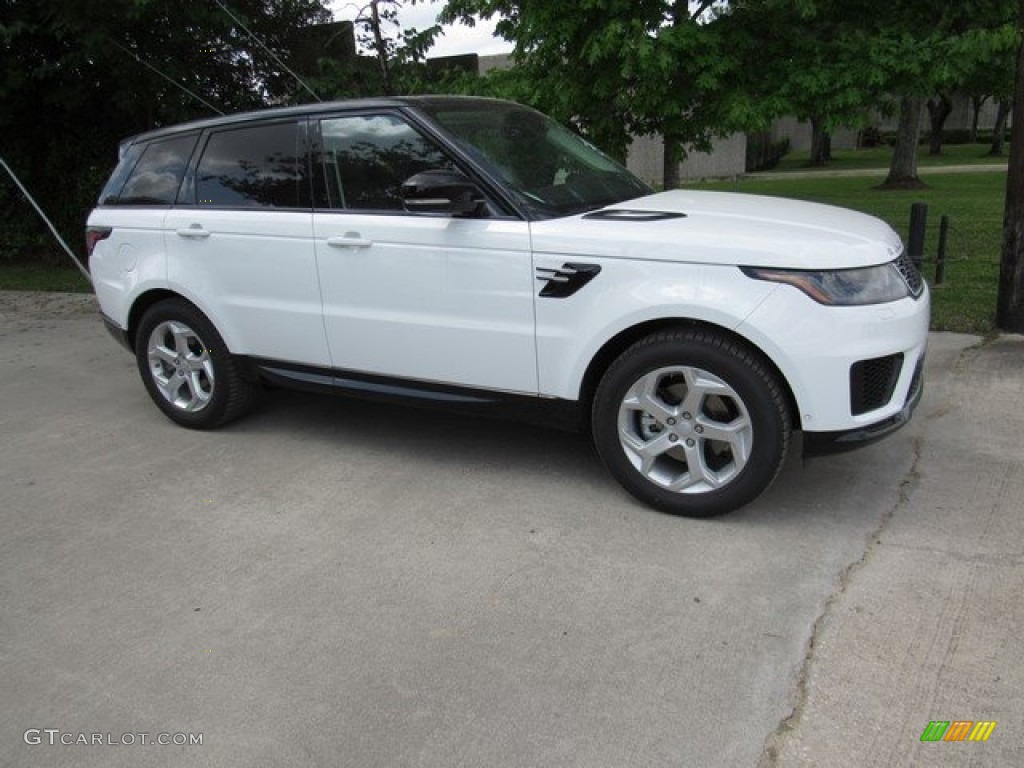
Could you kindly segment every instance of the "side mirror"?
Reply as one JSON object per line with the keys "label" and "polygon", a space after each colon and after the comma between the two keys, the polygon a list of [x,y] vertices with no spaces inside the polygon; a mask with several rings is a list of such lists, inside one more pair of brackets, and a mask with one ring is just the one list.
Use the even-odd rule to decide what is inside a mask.
{"label": "side mirror", "polygon": [[405,209],[410,212],[449,214],[453,216],[471,216],[480,212],[484,204],[484,200],[475,184],[461,172],[453,170],[427,170],[414,175],[403,183],[401,193]]}

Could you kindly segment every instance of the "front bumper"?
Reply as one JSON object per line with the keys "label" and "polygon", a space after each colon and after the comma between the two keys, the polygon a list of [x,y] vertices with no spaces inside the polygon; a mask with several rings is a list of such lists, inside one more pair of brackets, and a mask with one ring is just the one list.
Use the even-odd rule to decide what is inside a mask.
{"label": "front bumper", "polygon": [[923,369],[924,361],[923,356],[918,363],[905,404],[899,412],[872,424],[846,430],[823,432],[803,432],[803,453],[805,457],[827,455],[845,452],[859,448],[881,440],[906,425],[920,401],[923,393]]}

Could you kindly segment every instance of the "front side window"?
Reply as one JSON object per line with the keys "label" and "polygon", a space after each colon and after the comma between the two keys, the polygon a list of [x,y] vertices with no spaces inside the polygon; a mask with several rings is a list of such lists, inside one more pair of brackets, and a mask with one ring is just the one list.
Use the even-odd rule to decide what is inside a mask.
{"label": "front side window", "polygon": [[327,203],[331,208],[361,210],[403,210],[401,185],[412,176],[425,170],[453,168],[453,164],[439,148],[394,114],[352,116],[327,119],[320,121],[321,141],[321,168],[327,193]]}
{"label": "front side window", "polygon": [[[108,195],[109,190],[105,189],[101,201],[103,205],[171,205],[174,201],[198,137],[193,134],[150,142],[143,148],[137,162],[125,182],[119,193]],[[133,147],[126,156],[128,160],[137,150]]]}
{"label": "front side window", "polygon": [[219,131],[210,136],[196,172],[196,201],[200,207],[226,207],[230,208],[261,207],[292,208],[304,207],[306,178],[304,150],[298,122],[283,122]]}

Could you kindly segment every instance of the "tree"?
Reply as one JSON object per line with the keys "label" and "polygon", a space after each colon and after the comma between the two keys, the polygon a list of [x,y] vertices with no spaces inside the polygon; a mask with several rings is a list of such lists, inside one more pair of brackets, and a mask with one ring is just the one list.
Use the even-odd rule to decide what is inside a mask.
{"label": "tree", "polygon": [[990,150],[987,155],[994,156],[1002,156],[1004,152],[1005,137],[1007,124],[1011,111],[1011,102],[1007,99],[1001,99],[998,103],[996,116],[993,129],[993,133]]}
{"label": "tree", "polygon": [[[746,86],[774,114],[791,114],[811,124],[812,138],[810,165],[825,165],[831,160],[830,133],[837,125],[857,123],[881,97],[877,82],[866,70],[862,48],[863,22],[860,16],[845,13],[845,2],[826,0],[735,0],[730,5],[730,13],[723,21],[733,44],[746,46],[741,54],[744,64],[741,70]],[[773,34],[765,35],[765,29],[771,29]]]}
{"label": "tree", "polygon": [[[1013,120],[1003,231],[1003,243],[997,300],[996,325],[1002,330],[1015,333],[1024,333],[1024,120]],[[1018,37],[1014,99],[1014,108],[1018,115],[1024,114],[1024,0],[1020,0],[1017,10],[1016,28]]]}
{"label": "tree", "polygon": [[968,140],[970,144],[977,143],[979,126],[980,114],[985,104],[991,96],[990,94],[971,92],[970,98],[971,98],[972,117]]}
{"label": "tree", "polygon": [[940,155],[942,151],[944,125],[953,110],[953,102],[951,96],[946,93],[939,93],[928,99],[926,103],[930,124],[929,155]]}
{"label": "tree", "polygon": [[[312,98],[280,64],[287,61],[296,30],[331,19],[321,0],[233,0],[229,3],[181,3],[168,0],[109,0],[103,4],[58,0],[6,0],[0,7],[0,144],[6,160],[14,167],[66,235],[79,231],[103,180],[115,162],[118,141],[131,134],[196,117]],[[32,240],[14,238],[3,243],[5,257],[32,246]],[[25,230],[12,218],[4,228],[5,233]]]}
{"label": "tree", "polygon": [[504,81],[525,101],[578,128],[609,153],[623,159],[631,135],[656,133],[665,137],[665,187],[676,185],[678,161],[689,148],[708,149],[713,136],[751,123],[763,113],[762,106],[732,86],[741,64],[734,47],[723,35],[720,20],[729,11],[712,0],[691,4],[683,0],[596,0],[586,3],[543,3],[526,0],[449,0],[441,19],[473,24],[476,18],[500,16],[497,33],[514,44],[515,69]]}
{"label": "tree", "polygon": [[1008,26],[1013,6],[1011,0],[906,0],[900,3],[867,1],[867,10],[880,26],[869,52],[873,61],[884,70],[883,78],[892,92],[901,94],[899,130],[889,173],[883,187],[902,188],[922,186],[917,174],[917,146],[920,134],[920,111],[927,98],[933,98],[933,107],[929,109],[932,130],[931,151],[941,153],[942,128],[949,111],[946,104],[947,94],[970,79],[972,73],[989,62],[1004,48],[1011,33]]}
{"label": "tree", "polygon": [[979,56],[974,67],[964,77],[958,88],[970,97],[972,111],[971,115],[970,142],[977,143],[980,114],[982,107],[991,99],[995,103],[1006,102],[1008,107],[1013,95],[1016,49],[1016,41],[1012,23],[1007,23],[1004,28],[1005,32],[998,46],[991,51],[989,56]]}
{"label": "tree", "polygon": [[[377,87],[369,91],[390,96],[410,89],[408,79],[410,67],[415,72],[424,61],[426,53],[442,29],[436,24],[423,31],[412,29],[402,30],[399,22],[397,13],[403,3],[398,0],[372,0],[360,11],[354,23],[361,29],[356,38],[362,48],[371,52],[376,62],[378,75]],[[410,0],[409,4],[415,4],[415,0]]]}

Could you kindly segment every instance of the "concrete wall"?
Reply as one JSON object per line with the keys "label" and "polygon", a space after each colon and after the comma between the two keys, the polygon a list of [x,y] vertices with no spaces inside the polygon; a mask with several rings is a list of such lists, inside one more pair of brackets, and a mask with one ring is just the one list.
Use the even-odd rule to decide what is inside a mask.
{"label": "concrete wall", "polygon": [[[945,130],[968,130],[971,126],[973,111],[970,97],[958,94],[953,97],[953,109],[944,126]],[[990,98],[984,103],[979,116],[979,131],[991,131],[994,127],[998,103]],[[899,116],[898,105],[891,116],[877,115],[873,122],[881,131],[896,131]],[[929,116],[925,107],[922,111],[922,133],[926,134],[929,129]]]}
{"label": "concrete wall", "polygon": [[504,69],[511,68],[514,63],[511,54],[495,54],[491,55],[479,56],[478,63],[478,74],[483,75],[493,69]]}
{"label": "concrete wall", "polygon": [[[775,120],[772,125],[772,135],[775,142],[789,137],[791,151],[809,151],[811,144],[811,127],[809,122],[801,121],[794,117],[789,116]],[[944,130],[968,130],[971,125],[973,110],[969,97],[957,94],[953,99],[953,111],[945,123]],[[859,129],[842,127],[832,133],[832,149],[856,149]],[[898,111],[891,115],[875,114],[865,120],[865,124],[870,124],[882,131],[895,131],[898,123]],[[983,105],[979,118],[979,131],[991,131],[994,125],[998,105],[990,99]],[[922,136],[927,135],[929,128],[927,108],[922,110]]]}
{"label": "concrete wall", "polygon": [[[812,130],[809,122],[801,121],[792,115],[774,120],[771,129],[773,141],[780,141],[789,137],[791,151],[809,151],[811,147]],[[832,133],[832,149],[857,149],[858,129],[840,128]]]}
{"label": "concrete wall", "polygon": [[[680,177],[684,180],[694,180],[708,178],[729,178],[742,175],[745,170],[747,138],[745,134],[739,133],[728,137],[714,140],[711,153],[692,152],[680,166]],[[664,155],[663,142],[660,136],[645,135],[635,138],[627,151],[627,167],[635,174],[649,183],[660,185],[663,177],[663,161]]]}

